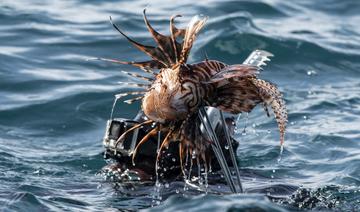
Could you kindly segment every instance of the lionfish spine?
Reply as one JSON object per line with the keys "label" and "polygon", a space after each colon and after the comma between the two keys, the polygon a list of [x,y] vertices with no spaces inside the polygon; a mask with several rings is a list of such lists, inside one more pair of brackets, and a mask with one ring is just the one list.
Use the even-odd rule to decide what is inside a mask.
{"label": "lionfish spine", "polygon": [[128,92],[116,94],[115,97],[117,99],[119,99],[126,96],[131,95],[144,95],[142,94],[146,93],[146,91],[136,91],[132,92]]}
{"label": "lionfish spine", "polygon": [[146,88],[146,89],[150,88],[150,85],[148,84],[144,84],[129,82],[123,82],[119,81],[118,83],[124,85],[131,86],[131,87]]}
{"label": "lionfish spine", "polygon": [[139,101],[139,100],[143,99],[143,96],[138,96],[140,97],[137,97],[130,99],[124,101],[124,103],[131,104],[135,102],[135,101]]}
{"label": "lionfish spine", "polygon": [[133,77],[147,81],[151,82],[154,80],[151,78],[147,77],[133,73],[132,73],[125,71],[120,71],[123,73],[132,77]]}

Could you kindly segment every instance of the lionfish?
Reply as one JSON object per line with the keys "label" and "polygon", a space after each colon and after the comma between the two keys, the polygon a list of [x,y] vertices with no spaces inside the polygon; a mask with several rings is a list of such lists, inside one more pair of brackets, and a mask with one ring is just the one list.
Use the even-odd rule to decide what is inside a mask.
{"label": "lionfish", "polygon": [[268,105],[272,108],[280,131],[280,142],[282,147],[284,141],[284,137],[287,120],[287,114],[282,95],[274,84],[257,78],[260,71],[260,67],[242,64],[228,65],[219,61],[207,59],[201,62],[193,64],[186,64],[191,49],[198,33],[205,24],[207,17],[195,16],[185,29],[179,29],[174,24],[174,20],[182,15],[175,15],[170,18],[170,36],[163,35],[155,30],[150,24],[146,16],[146,10],[143,10],[143,18],[148,30],[157,44],[156,47],[141,44],[130,38],[115,24],[110,20],[114,28],[132,44],[138,49],[151,57],[151,60],[140,62],[127,62],[113,59],[97,58],[101,60],[134,66],[153,76],[152,78],[128,72],[124,73],[149,82],[146,84],[132,84],[146,90],[139,92],[129,92],[116,95],[116,99],[128,95],[141,95],[125,102],[130,104],[138,100],[142,101],[142,109],[148,120],[129,129],[120,136],[116,144],[122,142],[126,135],[137,128],[147,125],[156,125],[140,140],[133,153],[133,162],[140,146],[159,133],[165,135],[161,141],[160,149],[157,153],[157,161],[160,156],[163,148],[168,147],[171,142],[178,142],[179,148],[180,165],[183,172],[183,162],[186,156],[200,160],[207,167],[207,157],[205,153],[209,148],[210,142],[203,134],[200,128],[198,113],[200,107],[208,106],[216,108],[228,113],[237,114],[251,111],[256,105],[261,104],[269,117]]}

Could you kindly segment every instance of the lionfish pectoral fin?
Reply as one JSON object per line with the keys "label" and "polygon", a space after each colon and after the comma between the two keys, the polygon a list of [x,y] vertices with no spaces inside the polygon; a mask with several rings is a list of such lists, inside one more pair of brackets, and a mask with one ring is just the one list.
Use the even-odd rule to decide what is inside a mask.
{"label": "lionfish pectoral fin", "polygon": [[266,81],[258,79],[253,79],[253,83],[258,87],[259,91],[259,93],[263,101],[266,105],[270,105],[274,113],[278,126],[280,134],[280,143],[282,149],[283,147],[284,140],[285,135],[286,125],[288,121],[288,117],[285,103],[282,97],[282,95],[276,86]]}
{"label": "lionfish pectoral fin", "polygon": [[262,101],[262,100],[259,96],[257,87],[255,86],[249,78],[238,78],[236,79],[228,79],[218,83],[213,84],[217,86],[215,91],[216,95],[210,103],[209,107],[210,105],[228,113],[236,114],[244,112],[251,112],[254,107]]}
{"label": "lionfish pectoral fin", "polygon": [[238,65],[231,65],[227,66],[211,77],[209,81],[202,83],[212,83],[221,81],[225,79],[229,79],[245,77],[250,77],[255,76],[260,73],[259,72],[260,68],[256,66],[253,66],[241,64],[236,64]]}
{"label": "lionfish pectoral fin", "polygon": [[281,147],[283,146],[287,121],[287,117],[288,119],[285,103],[280,92],[277,87],[269,82],[253,77],[238,80],[234,80],[230,81],[226,84],[220,86],[216,88],[217,97],[216,97],[214,102],[211,106],[217,107],[218,109],[235,114],[243,112],[249,112],[258,104],[262,103],[267,114],[270,115],[268,111],[267,106],[271,107],[274,113],[278,126],[280,134],[280,141]]}
{"label": "lionfish pectoral fin", "polygon": [[270,117],[269,109],[268,108],[266,103],[264,101],[262,105],[263,105],[263,108],[267,116]]}

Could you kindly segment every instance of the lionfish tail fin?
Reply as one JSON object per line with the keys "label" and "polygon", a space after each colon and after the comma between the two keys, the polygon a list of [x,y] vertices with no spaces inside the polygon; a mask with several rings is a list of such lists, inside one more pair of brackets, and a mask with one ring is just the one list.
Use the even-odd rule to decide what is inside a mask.
{"label": "lionfish tail fin", "polygon": [[191,20],[187,28],[186,29],[183,42],[182,45],[182,49],[180,55],[179,63],[182,64],[186,63],[187,59],[191,49],[196,37],[197,33],[202,29],[206,22],[208,18],[209,17],[194,16]]}

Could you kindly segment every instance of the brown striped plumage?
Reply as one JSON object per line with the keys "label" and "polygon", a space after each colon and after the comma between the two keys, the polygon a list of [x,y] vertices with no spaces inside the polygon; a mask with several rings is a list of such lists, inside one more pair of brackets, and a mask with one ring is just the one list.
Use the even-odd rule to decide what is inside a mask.
{"label": "brown striped plumage", "polygon": [[[117,63],[136,66],[153,75],[155,79],[125,72],[127,74],[150,82],[150,86],[135,84],[135,86],[147,88],[145,93],[138,92],[119,94],[119,98],[126,94],[142,95],[130,100],[127,103],[142,99],[142,109],[149,120],[134,127],[119,137],[118,144],[128,132],[144,125],[155,123],[159,127],[154,127],[140,142],[133,153],[133,160],[140,145],[159,131],[164,134],[158,157],[161,155],[161,149],[168,146],[170,142],[179,142],[179,152],[182,166],[184,156],[195,154],[197,159],[207,165],[206,154],[209,150],[209,143],[203,135],[200,129],[200,124],[197,114],[201,106],[212,106],[224,111],[236,114],[250,111],[261,102],[268,114],[267,106],[272,106],[280,131],[280,139],[283,144],[287,117],[285,105],[281,94],[273,84],[257,78],[259,71],[258,67],[240,64],[234,65],[229,65],[213,60],[207,60],[193,64],[186,64],[189,53],[197,34],[205,24],[206,18],[193,18],[186,29],[177,29],[174,24],[174,20],[179,14],[170,18],[170,36],[163,35],[154,30],[147,19],[144,11],[144,20],[148,29],[158,46],[156,47],[142,45],[127,36],[114,24],[113,25],[125,38],[137,48],[150,56],[153,60],[142,62],[127,62],[110,59],[100,59]],[[182,36],[182,42],[178,42]]]}

